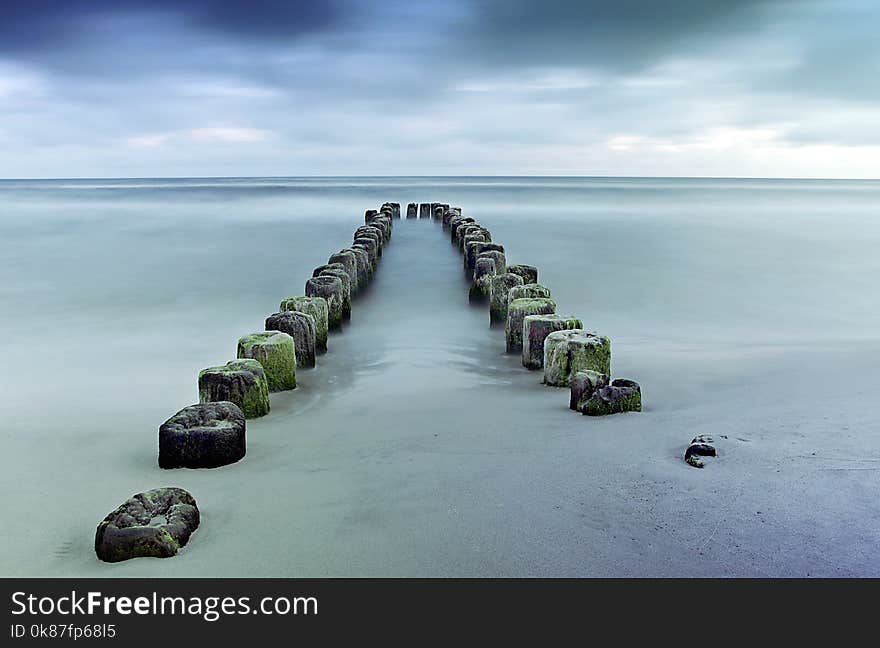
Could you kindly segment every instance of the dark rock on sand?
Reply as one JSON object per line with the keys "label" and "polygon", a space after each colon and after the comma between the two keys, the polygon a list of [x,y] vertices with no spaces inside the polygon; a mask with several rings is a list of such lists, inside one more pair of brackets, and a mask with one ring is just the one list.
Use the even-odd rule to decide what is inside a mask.
{"label": "dark rock on sand", "polygon": [[685,455],[685,461],[690,465],[697,468],[703,468],[704,464],[701,457],[707,456],[716,457],[716,450],[712,444],[713,440],[711,437],[701,435],[694,438],[686,450]]}
{"label": "dark rock on sand", "polygon": [[634,381],[623,379],[615,379],[611,385],[597,389],[590,398],[583,402],[582,413],[589,416],[597,416],[628,412],[640,412],[642,408],[640,386]]}
{"label": "dark rock on sand", "polygon": [[200,523],[199,511],[193,496],[181,488],[159,488],[135,495],[104,518],[97,528],[95,539],[95,551],[99,559],[106,562],[118,562],[139,557],[152,557],[165,558],[175,556],[181,547],[185,546]]}
{"label": "dark rock on sand", "polygon": [[571,375],[570,383],[571,387],[569,408],[576,411],[581,411],[584,403],[594,394],[597,389],[608,386],[610,383],[609,375],[594,371],[587,370],[585,371],[579,371]]}

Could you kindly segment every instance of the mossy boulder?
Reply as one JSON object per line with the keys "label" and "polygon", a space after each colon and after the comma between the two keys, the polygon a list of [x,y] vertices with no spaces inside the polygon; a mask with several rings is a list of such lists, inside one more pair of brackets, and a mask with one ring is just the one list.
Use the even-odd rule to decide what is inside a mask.
{"label": "mossy boulder", "polygon": [[158,461],[160,468],[213,468],[237,462],[246,455],[246,425],[244,413],[236,404],[226,401],[191,405],[181,410],[162,424],[159,429],[159,452]]}
{"label": "mossy boulder", "polygon": [[181,547],[185,546],[200,523],[200,514],[195,500],[190,493],[180,488],[169,487],[156,489],[136,494],[104,518],[97,528],[95,539],[95,551],[98,558],[106,562],[117,562],[140,557],[168,558],[176,555]]}
{"label": "mossy boulder", "polygon": [[522,277],[524,284],[536,284],[538,281],[538,269],[534,266],[519,264],[515,264],[513,265],[508,265],[507,271]]}
{"label": "mossy boulder", "polygon": [[328,303],[328,329],[332,331],[341,330],[343,321],[343,304],[344,298],[342,281],[338,277],[322,275],[307,280],[305,286],[306,297],[323,297]]}
{"label": "mossy boulder", "polygon": [[265,327],[267,331],[280,331],[292,337],[294,341],[297,367],[310,368],[316,365],[316,326],[314,317],[306,313],[295,311],[283,311],[269,316],[265,321]]}
{"label": "mossy boulder", "polygon": [[316,352],[327,352],[328,327],[329,309],[327,300],[321,297],[293,296],[281,301],[279,310],[283,312],[292,311],[307,314],[313,318],[315,329],[315,346]]}
{"label": "mossy boulder", "polygon": [[[477,256],[475,260],[475,266],[480,259],[487,258],[493,259],[495,262],[495,266],[497,274],[502,274],[506,273],[506,258],[504,252],[492,249],[488,249],[484,248]],[[495,244],[486,244],[490,246]]]}
{"label": "mossy boulder", "polygon": [[277,330],[269,330],[250,334],[240,338],[237,347],[237,358],[242,359],[252,359],[258,361],[264,371],[269,391],[273,392],[289,390],[296,388],[296,371],[297,361],[295,345],[295,341],[292,336]]}
{"label": "mossy boulder", "polygon": [[357,269],[358,263],[357,255],[352,251],[347,249],[343,249],[331,255],[328,260],[328,265],[340,264],[348,276],[350,285],[350,293],[352,297],[356,295],[359,288],[358,273]]}
{"label": "mossy boulder", "polygon": [[417,211],[418,205],[415,203],[408,203],[407,207],[406,218],[409,219],[416,219],[418,216]]}
{"label": "mossy boulder", "polygon": [[634,381],[623,379],[615,379],[610,385],[597,389],[589,399],[582,400],[581,411],[584,415],[597,416],[628,412],[640,412],[642,408],[640,385]]}
{"label": "mossy boulder", "polygon": [[336,277],[342,282],[342,313],[343,321],[349,321],[351,317],[352,303],[352,287],[350,278],[347,272],[339,266],[341,264],[328,264],[315,269],[313,276],[331,276]]}
{"label": "mossy boulder", "polygon": [[516,275],[509,273],[497,274],[489,279],[490,307],[490,326],[496,326],[506,322],[508,315],[508,294],[511,289],[518,285],[522,285],[522,278]]}
{"label": "mossy boulder", "polygon": [[510,290],[508,294],[508,300],[510,301],[521,298],[551,298],[551,291],[546,287],[540,284],[533,283],[529,284],[525,284],[517,286]]}
{"label": "mossy boulder", "polygon": [[543,368],[544,348],[544,342],[547,336],[556,331],[574,329],[579,329],[583,327],[581,320],[573,317],[565,317],[554,314],[547,315],[528,315],[523,319],[522,344],[522,365],[531,370],[537,370]]}
{"label": "mossy boulder", "polygon": [[551,386],[569,387],[572,375],[579,371],[591,370],[610,375],[611,347],[610,338],[580,329],[555,331],[545,338],[544,347],[544,383]]}
{"label": "mossy boulder", "polygon": [[[230,361],[226,365],[208,368],[201,371],[198,378],[199,396],[200,403],[227,401],[235,403],[244,413],[246,418],[256,418],[269,413],[269,388],[265,372],[260,362],[254,359],[246,358]],[[288,366],[295,371],[295,357],[292,361],[288,359]],[[289,347],[293,354],[292,338]]]}
{"label": "mossy boulder", "polygon": [[490,279],[496,274],[495,269],[495,261],[490,258],[478,260],[475,268],[473,282],[469,292],[469,300],[474,303],[486,302],[489,298],[490,292]]}
{"label": "mossy boulder", "polygon": [[523,349],[523,322],[525,317],[529,315],[544,315],[556,313],[556,303],[550,298],[519,298],[509,302],[508,307],[505,333],[506,337],[506,347],[508,353],[521,353]]}
{"label": "mossy boulder", "polygon": [[610,383],[609,375],[599,372],[587,370],[573,373],[570,379],[570,399],[569,408],[576,411],[581,411],[584,402],[590,398],[597,389],[608,386]]}

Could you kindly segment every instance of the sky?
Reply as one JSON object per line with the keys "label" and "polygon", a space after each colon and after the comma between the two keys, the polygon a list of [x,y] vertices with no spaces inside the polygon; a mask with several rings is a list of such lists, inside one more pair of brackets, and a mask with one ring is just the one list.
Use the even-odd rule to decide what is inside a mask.
{"label": "sky", "polygon": [[319,2],[266,0],[3,0],[0,4],[0,178],[375,175],[581,175],[880,178],[880,4],[874,0],[454,0],[431,2],[396,0],[323,0]]}

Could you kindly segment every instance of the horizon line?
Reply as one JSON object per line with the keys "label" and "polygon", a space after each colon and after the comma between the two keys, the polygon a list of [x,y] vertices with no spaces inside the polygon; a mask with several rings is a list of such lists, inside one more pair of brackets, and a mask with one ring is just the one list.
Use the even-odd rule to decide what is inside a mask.
{"label": "horizon line", "polygon": [[192,176],[188,175],[166,176],[105,176],[11,177],[0,178],[0,182],[31,181],[134,180],[219,180],[242,179],[424,179],[499,178],[515,178],[532,179],[536,178],[569,179],[602,179],[707,180],[786,180],[809,181],[879,181],[880,177],[828,177],[780,176],[731,176],[667,175],[554,175],[546,174],[534,175],[522,174],[502,175],[498,174],[490,175],[479,175],[239,175],[224,175]]}

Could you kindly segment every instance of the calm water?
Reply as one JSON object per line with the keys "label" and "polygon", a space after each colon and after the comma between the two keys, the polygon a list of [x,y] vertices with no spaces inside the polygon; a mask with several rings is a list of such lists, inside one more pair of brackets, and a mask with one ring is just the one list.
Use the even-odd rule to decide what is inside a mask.
{"label": "calm water", "polygon": [[[844,374],[855,366],[835,352],[876,369],[880,336],[880,214],[880,181],[820,181],[518,178],[252,178],[242,179],[0,181],[0,330],[6,367],[0,380],[4,444],[0,484],[12,503],[0,539],[2,574],[105,573],[90,552],[91,535],[98,520],[131,493],[168,482],[190,486],[208,514],[194,546],[173,561],[129,563],[113,574],[446,575],[629,573],[609,539],[604,560],[590,565],[559,548],[559,538],[519,527],[556,528],[540,512],[551,495],[582,478],[580,466],[557,466],[559,454],[594,456],[600,447],[550,447],[533,427],[507,436],[485,407],[515,419],[557,414],[558,402],[512,359],[501,355],[504,342],[486,328],[484,311],[468,307],[460,261],[435,222],[399,220],[373,290],[355,308],[352,323],[294,395],[273,397],[273,416],[250,425],[247,461],[222,470],[161,472],[155,466],[155,427],[195,397],[196,371],[231,358],[239,335],[257,329],[286,295],[301,294],[306,277],[334,251],[347,245],[366,208],[394,201],[446,201],[481,221],[508,250],[508,262],[536,264],[560,307],[613,339],[615,373],[639,379],[646,388],[646,413],[637,425],[666,430],[660,453],[673,471],[678,441],[714,421],[731,430],[754,396],[764,409],[760,419],[803,423],[811,403],[805,386],[796,416],[786,409],[770,364],[783,356],[790,374]],[[262,559],[220,567],[234,542],[218,539],[224,527],[262,540]],[[270,514],[252,504],[262,491],[267,501],[297,493],[284,529],[258,529]],[[788,573],[771,562],[753,571],[756,557],[731,553],[726,559],[732,573]],[[869,456],[876,455],[877,419],[865,414],[852,432],[870,438]],[[809,515],[793,507],[780,534],[812,527]],[[511,475],[540,455],[528,482],[510,484]],[[851,407],[842,400],[840,410],[824,401],[821,410],[833,418]],[[602,484],[580,484],[579,501]],[[579,535],[577,522],[568,520],[566,538]],[[447,433],[450,446],[425,448]],[[877,493],[859,482],[866,504]],[[474,420],[487,435],[475,441]],[[714,573],[710,562],[693,573]]]}

